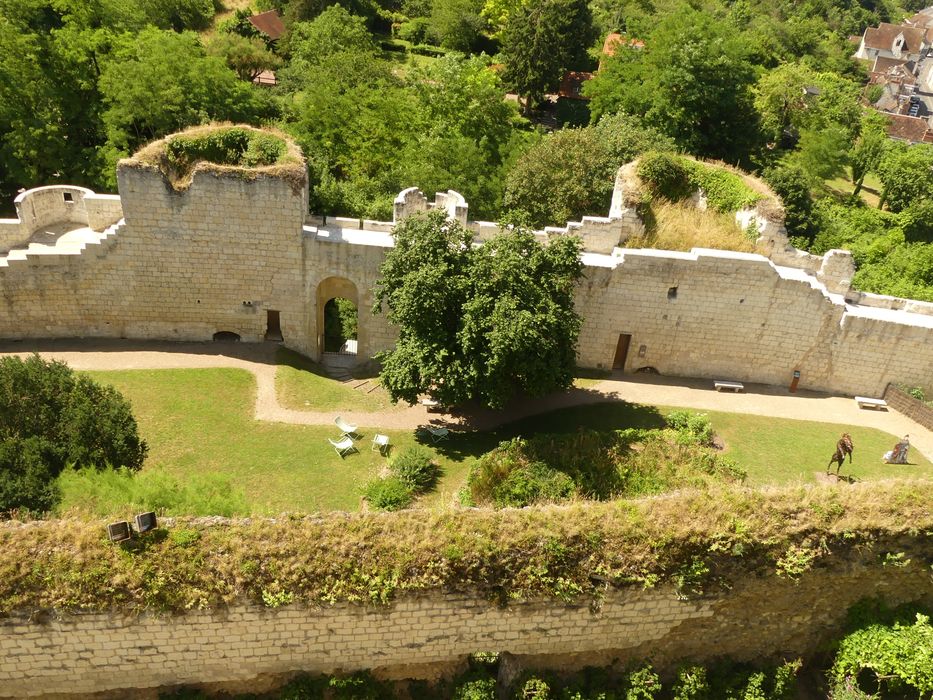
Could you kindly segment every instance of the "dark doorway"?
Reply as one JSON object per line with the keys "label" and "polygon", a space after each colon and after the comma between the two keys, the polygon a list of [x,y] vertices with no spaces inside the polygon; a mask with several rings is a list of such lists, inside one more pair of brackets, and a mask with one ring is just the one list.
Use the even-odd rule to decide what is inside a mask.
{"label": "dark doorway", "polygon": [[281,331],[280,318],[280,312],[277,310],[267,310],[267,329],[265,335],[265,341],[283,341],[283,336]]}
{"label": "dark doorway", "polygon": [[632,336],[629,334],[620,334],[618,340],[612,367],[613,370],[624,370],[626,360]]}
{"label": "dark doorway", "polygon": [[357,352],[358,317],[357,308],[353,301],[340,297],[336,297],[327,301],[324,307],[324,353],[355,356]]}

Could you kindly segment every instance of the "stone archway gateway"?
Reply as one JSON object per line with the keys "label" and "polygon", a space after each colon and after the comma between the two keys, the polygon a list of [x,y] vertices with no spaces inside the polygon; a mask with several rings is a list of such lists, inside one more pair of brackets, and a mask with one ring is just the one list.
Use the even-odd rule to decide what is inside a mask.
{"label": "stone archway gateway", "polygon": [[[354,366],[358,360],[359,338],[357,333],[359,313],[359,291],[355,284],[346,278],[333,276],[324,279],[318,284],[316,296],[316,317],[317,339],[316,346],[322,363],[344,366]],[[353,329],[347,328],[350,323],[341,323],[341,315],[345,315],[351,307],[356,316],[352,320]]]}

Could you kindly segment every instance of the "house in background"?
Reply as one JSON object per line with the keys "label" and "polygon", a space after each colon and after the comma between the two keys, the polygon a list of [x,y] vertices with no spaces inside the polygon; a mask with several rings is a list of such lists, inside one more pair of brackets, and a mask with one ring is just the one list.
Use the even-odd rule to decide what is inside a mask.
{"label": "house in background", "polygon": [[268,37],[273,42],[277,41],[285,32],[285,26],[282,18],[276,10],[270,10],[259,14],[250,16],[249,21],[257,30]]}
{"label": "house in background", "polygon": [[928,7],[898,25],[886,23],[867,28],[859,41],[859,45],[854,57],[863,61],[869,69],[869,81],[872,106],[889,117],[888,136],[913,143],[933,142],[933,7]]}
{"label": "house in background", "polygon": [[911,26],[906,24],[898,25],[883,23],[876,27],[869,27],[865,31],[854,57],[861,59],[873,60],[880,57],[905,61],[919,61],[933,43],[933,29],[919,26]]}

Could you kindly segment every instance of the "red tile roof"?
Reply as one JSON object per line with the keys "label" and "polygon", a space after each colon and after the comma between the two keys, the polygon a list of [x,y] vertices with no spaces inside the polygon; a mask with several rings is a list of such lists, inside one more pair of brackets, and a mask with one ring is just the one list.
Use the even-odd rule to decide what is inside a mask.
{"label": "red tile roof", "polygon": [[927,120],[923,118],[900,115],[887,114],[889,121],[887,132],[890,137],[907,141],[913,143],[918,143],[922,142],[926,139],[933,138],[933,132]]}
{"label": "red tile roof", "polygon": [[925,30],[921,28],[886,23],[882,23],[876,28],[869,27],[865,31],[863,37],[865,47],[880,50],[892,50],[893,42],[902,33],[905,40],[903,50],[909,53],[918,53],[921,48],[921,44],[925,43]]}
{"label": "red tile roof", "polygon": [[569,71],[563,75],[558,92],[559,97],[584,100],[590,99],[582,95],[582,84],[594,76],[591,72]]}
{"label": "red tile roof", "polygon": [[277,40],[285,31],[285,27],[281,17],[274,9],[255,15],[249,17],[249,21],[256,29],[265,34],[272,40]]}
{"label": "red tile roof", "polygon": [[633,48],[640,49],[645,48],[645,42],[634,38],[628,39],[621,34],[617,33],[611,33],[607,35],[603,45],[602,54],[609,56],[614,56],[617,49],[620,46],[626,45]]}

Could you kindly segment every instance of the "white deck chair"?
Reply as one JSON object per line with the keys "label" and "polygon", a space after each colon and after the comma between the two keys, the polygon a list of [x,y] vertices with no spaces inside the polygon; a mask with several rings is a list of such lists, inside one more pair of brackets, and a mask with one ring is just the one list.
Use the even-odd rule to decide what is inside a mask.
{"label": "white deck chair", "polygon": [[423,430],[426,431],[434,443],[447,439],[450,433],[449,429],[442,427],[436,427],[428,425],[423,427]]}
{"label": "white deck chair", "polygon": [[351,452],[357,451],[352,439],[348,436],[344,436],[338,442],[328,438],[328,441],[342,458]]}
{"label": "white deck chair", "polygon": [[343,436],[352,438],[353,435],[357,434],[357,426],[352,425],[343,420],[340,416],[337,416],[334,421],[336,425],[341,432]]}
{"label": "white deck chair", "polygon": [[385,455],[388,449],[390,439],[388,435],[380,434],[376,433],[374,436],[371,451],[375,451],[377,447],[381,454]]}

